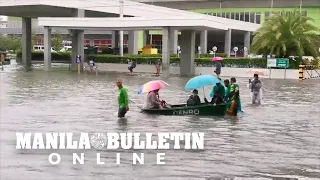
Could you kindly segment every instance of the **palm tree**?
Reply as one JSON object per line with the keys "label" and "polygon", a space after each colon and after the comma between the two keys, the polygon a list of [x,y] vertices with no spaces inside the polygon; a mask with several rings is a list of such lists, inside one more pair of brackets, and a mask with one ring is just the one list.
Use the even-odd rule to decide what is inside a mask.
{"label": "palm tree", "polygon": [[258,29],[254,36],[251,49],[253,53],[260,54],[272,54],[278,57],[300,56],[307,55],[311,55],[315,57],[318,55],[318,48],[320,44],[320,37],[319,35],[320,29],[315,26],[310,22],[314,20],[312,18],[304,16],[298,11],[295,10],[289,13],[284,12],[272,14],[265,22],[260,29]]}

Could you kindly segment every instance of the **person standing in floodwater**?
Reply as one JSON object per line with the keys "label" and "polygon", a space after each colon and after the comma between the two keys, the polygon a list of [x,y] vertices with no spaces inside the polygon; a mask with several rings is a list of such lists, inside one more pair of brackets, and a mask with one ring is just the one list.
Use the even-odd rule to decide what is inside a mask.
{"label": "person standing in floodwater", "polygon": [[160,76],[160,74],[161,62],[162,61],[158,60],[155,65],[156,69],[156,75],[159,76]]}
{"label": "person standing in floodwater", "polygon": [[236,78],[233,77],[229,80],[231,81],[230,92],[230,107],[227,111],[227,114],[233,116],[237,116],[237,114],[239,110],[240,100],[240,96],[239,87],[237,83],[236,82]]}
{"label": "person standing in floodwater", "polygon": [[120,118],[125,117],[125,115],[129,109],[129,102],[128,91],[127,89],[123,87],[123,82],[121,80],[117,80],[117,82],[116,83],[119,89],[118,104],[119,104],[118,117]]}
{"label": "person standing in floodwater", "polygon": [[220,77],[222,65],[220,61],[217,61],[216,66],[216,70],[214,71],[219,79],[219,77]]}

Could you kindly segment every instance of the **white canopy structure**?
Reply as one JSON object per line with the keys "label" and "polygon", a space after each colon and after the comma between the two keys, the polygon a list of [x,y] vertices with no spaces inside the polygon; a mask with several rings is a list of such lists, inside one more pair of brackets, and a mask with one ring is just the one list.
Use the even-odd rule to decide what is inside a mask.
{"label": "white canopy structure", "polygon": [[[135,47],[136,40],[134,30],[141,30],[162,29],[162,50],[163,74],[167,75],[169,68],[170,54],[176,45],[177,41],[176,31],[181,30],[181,48],[182,50],[180,67],[180,74],[185,75],[194,75],[195,31],[201,30],[201,48],[207,50],[207,30],[221,30],[226,31],[225,38],[225,50],[230,56],[231,44],[231,30],[246,31],[244,43],[247,48],[250,44],[250,32],[256,31],[261,26],[256,24],[195,13],[186,11],[151,5],[125,0],[108,0],[0,0],[0,15],[23,17],[22,26],[22,39],[23,37],[22,59],[27,68],[31,65],[31,18],[38,18],[38,25],[45,27],[44,36],[44,53],[45,70],[49,70],[51,65],[51,27],[60,27],[70,29],[72,37],[72,69],[76,69],[76,55],[84,56],[83,43],[84,39],[84,29],[111,30],[129,30],[129,48]],[[124,17],[119,18],[120,8],[123,13]],[[138,52],[134,48],[131,52]],[[123,43],[120,37],[119,42]]]}
{"label": "white canopy structure", "polygon": [[[50,0],[0,0],[0,14],[12,16],[21,16],[25,14],[28,17],[72,17],[74,13],[71,11],[74,9],[82,9],[89,12],[87,14],[96,14],[107,13],[103,16],[104,18],[108,14],[119,14],[120,10],[120,5],[119,0]],[[226,18],[216,17],[192,12],[156,6],[147,4],[124,0],[123,7],[123,12],[125,16],[129,16],[151,18],[155,18],[162,17],[160,18],[175,17],[182,17],[187,19],[192,18],[196,18],[206,20],[220,24],[220,26],[226,26],[231,29],[246,31],[256,31],[260,25],[251,23],[228,19]]]}

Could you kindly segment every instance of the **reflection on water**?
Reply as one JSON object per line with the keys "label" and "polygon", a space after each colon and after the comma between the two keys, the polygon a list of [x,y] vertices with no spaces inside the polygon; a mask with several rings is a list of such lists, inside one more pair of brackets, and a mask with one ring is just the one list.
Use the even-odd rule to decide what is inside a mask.
{"label": "reflection on water", "polygon": [[[138,108],[135,104],[131,104],[126,119],[117,119],[116,88],[114,82],[116,78],[122,78],[130,92],[131,100],[140,105],[144,105],[145,97],[137,95],[137,91],[141,84],[153,78],[146,76],[133,77],[122,74],[110,74],[98,76],[92,75],[83,75],[79,76],[65,71],[47,73],[40,71],[28,72],[8,72],[0,73],[1,113],[1,179],[171,179],[198,179],[220,177],[301,177],[320,178],[320,128],[319,97],[320,80],[308,80],[303,82],[278,80],[263,80],[265,87],[263,105],[258,107],[250,105],[249,92],[246,88],[247,79],[239,79],[244,113],[235,118],[225,117],[202,118],[198,117],[183,117],[151,116],[140,113]],[[86,165],[72,165],[72,152],[66,151],[58,151],[62,156],[62,162],[55,166],[49,164],[47,159],[50,152],[39,151],[35,152],[15,151],[15,132],[90,132],[170,132],[168,131],[195,132],[205,132],[205,151],[197,151],[171,150],[166,151],[166,165],[156,165],[156,151],[127,151],[121,150],[121,165],[116,165],[116,156],[114,151],[99,151],[106,164],[102,165],[96,165],[96,149],[86,152]],[[170,84],[170,88],[161,91],[161,97],[170,104],[179,103],[185,103],[189,93],[183,90],[188,79],[174,77],[165,80]],[[132,152],[146,152],[145,159],[146,165],[132,165]],[[206,88],[206,97],[210,92],[210,88]]]}

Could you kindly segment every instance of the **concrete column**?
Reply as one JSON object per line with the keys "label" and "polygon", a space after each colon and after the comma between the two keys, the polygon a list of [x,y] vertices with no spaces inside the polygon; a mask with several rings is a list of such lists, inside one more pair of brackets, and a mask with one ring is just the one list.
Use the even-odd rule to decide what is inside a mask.
{"label": "concrete column", "polygon": [[128,54],[138,54],[138,31],[132,31],[134,30],[130,31],[129,30],[128,37]]}
{"label": "concrete column", "polygon": [[201,31],[200,36],[200,42],[201,52],[202,54],[206,54],[208,53],[207,42],[207,32],[208,34],[207,30],[203,30],[205,31]]}
{"label": "concrete column", "polygon": [[231,49],[231,29],[228,29],[225,34],[225,44],[224,51],[227,55],[227,57],[230,57]]}
{"label": "concrete column", "polygon": [[185,76],[193,76],[195,73],[194,59],[195,57],[195,31],[191,30],[183,30],[185,31],[181,31],[181,46],[180,65],[180,75]]}
{"label": "concrete column", "polygon": [[72,37],[72,52],[71,56],[72,62],[72,68],[71,66],[72,71],[77,71],[77,70],[78,64],[77,66],[76,59],[77,55],[80,55],[82,59],[81,66],[81,71],[83,71],[84,52],[84,31],[82,30],[73,30]]}
{"label": "concrete column", "polygon": [[169,71],[170,61],[170,55],[169,38],[169,29],[168,27],[164,27],[162,33],[162,76],[165,78],[169,77],[170,73]]}
{"label": "concrete column", "polygon": [[119,31],[115,30],[117,31],[112,31],[112,48],[118,48],[119,46],[118,47],[119,43]]}
{"label": "concrete column", "polygon": [[148,43],[149,32],[150,31],[146,30],[144,31],[143,32],[143,47],[145,47]]}
{"label": "concrete column", "polygon": [[[77,71],[77,67],[76,58],[77,55],[80,55],[82,59],[81,66],[81,71],[83,71],[84,52],[84,31],[82,30],[73,30],[71,31],[72,41],[72,46],[71,61],[72,66],[71,67],[72,71]],[[83,9],[76,9],[74,12],[74,17],[85,17],[85,10]]]}
{"label": "concrete column", "polygon": [[245,56],[247,56],[250,52],[250,41],[251,35],[250,31],[246,31],[244,37],[244,47],[248,48],[247,49],[247,52],[245,52]]}
{"label": "concrete column", "polygon": [[171,28],[169,28],[169,42],[170,50],[170,54],[177,54],[178,38],[178,31]]}
{"label": "concrete column", "polygon": [[27,71],[31,69],[31,59],[32,39],[32,35],[31,18],[23,18],[22,21],[22,63]]}
{"label": "concrete column", "polygon": [[51,57],[52,59],[51,54],[51,31],[50,27],[45,26],[44,29],[44,71],[50,71],[51,65]]}
{"label": "concrete column", "polygon": [[122,57],[123,55],[124,41],[124,32],[123,31],[119,31],[119,53]]}

